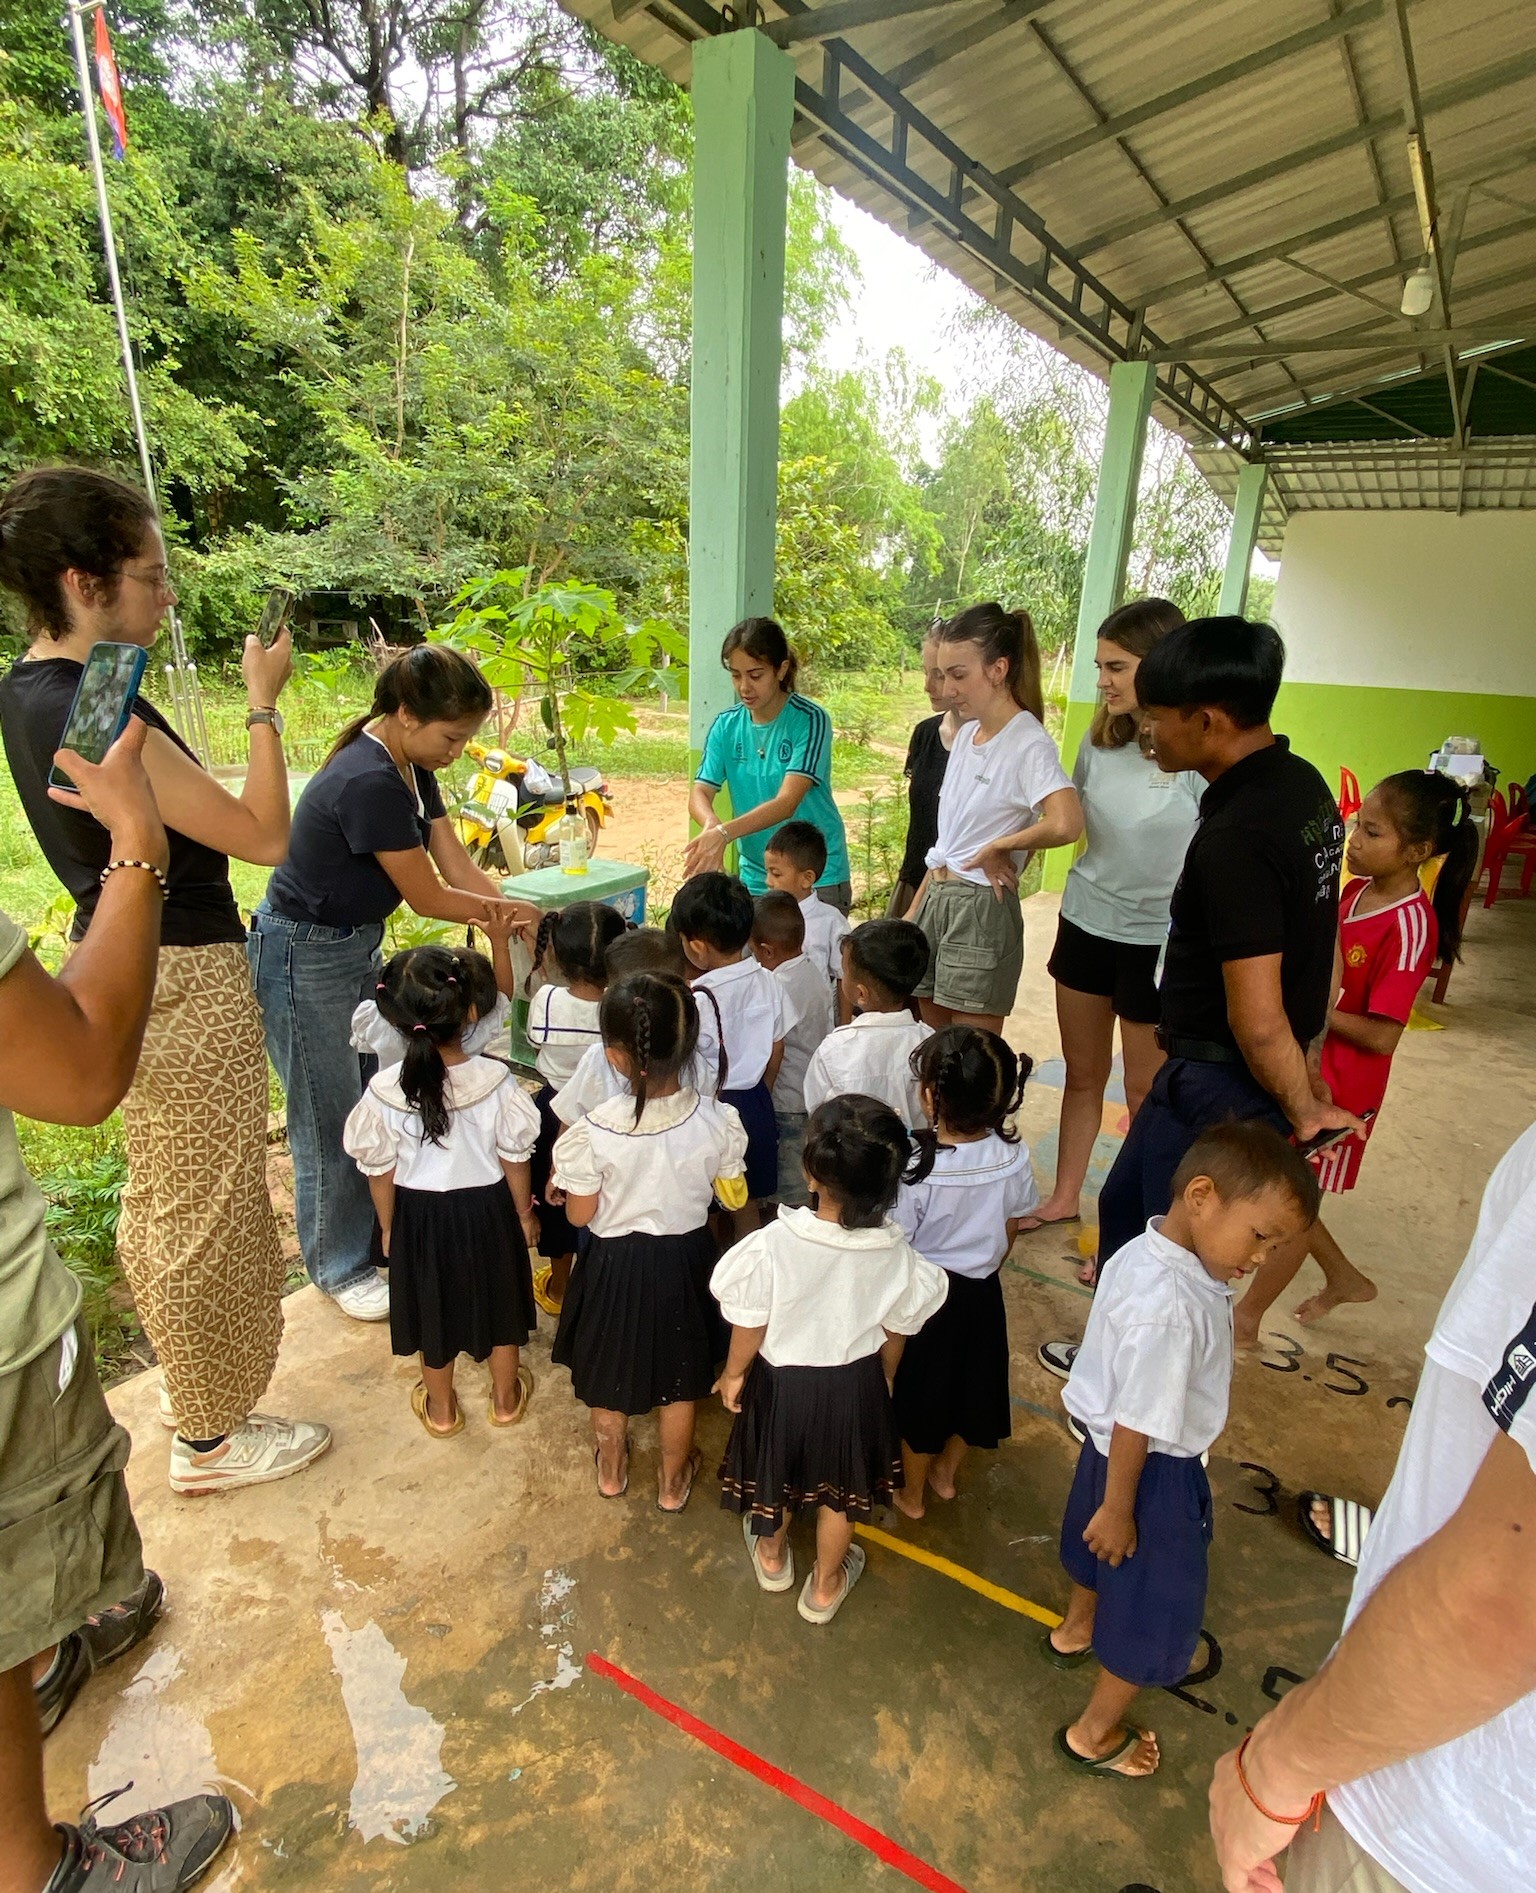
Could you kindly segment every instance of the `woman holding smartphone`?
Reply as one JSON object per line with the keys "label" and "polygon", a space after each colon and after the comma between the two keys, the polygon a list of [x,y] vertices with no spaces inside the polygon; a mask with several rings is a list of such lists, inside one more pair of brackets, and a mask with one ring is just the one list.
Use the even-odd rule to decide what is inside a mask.
{"label": "woman holding smartphone", "polygon": [[[136,1076],[122,1107],[128,1170],[117,1237],[118,1253],[142,1322],[164,1369],[162,1416],[175,1430],[169,1470],[174,1491],[196,1493],[262,1483],[300,1471],[329,1447],[328,1428],[254,1413],[277,1359],[285,1269],[266,1184],[267,1077],[261,1030],[227,865],[230,855],[262,865],[281,860],[289,832],[288,790],[277,701],[291,669],[290,640],[281,635],[270,649],[248,638],[241,663],[249,697],[250,760],[242,792],[233,796],[202,768],[159,711],[140,694],[128,706],[148,727],[142,758],[170,839],[155,995]],[[48,777],[86,660],[103,641],[151,648],[174,597],[154,505],[141,491],[105,474],[64,466],[24,472],[0,497],[0,582],[24,603],[33,642],[0,685],[0,734],[26,816],[50,867],[77,902],[72,939],[86,937],[104,879],[115,871],[109,834],[88,812],[49,799]]]}

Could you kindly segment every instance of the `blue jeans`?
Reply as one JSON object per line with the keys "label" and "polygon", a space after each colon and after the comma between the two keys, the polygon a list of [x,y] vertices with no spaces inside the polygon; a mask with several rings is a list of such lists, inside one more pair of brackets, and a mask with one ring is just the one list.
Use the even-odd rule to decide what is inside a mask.
{"label": "blue jeans", "polygon": [[368,1183],[341,1145],[344,1124],[377,1062],[356,1052],[350,1044],[351,1015],[361,999],[372,998],[381,968],[382,924],[343,929],[293,920],[261,905],[252,917],[248,946],[254,986],[262,1014],[267,1051],[286,1094],[288,1138],[294,1164],[296,1221],[304,1262],[314,1284],[331,1295],[373,1273],[371,1243],[374,1217]]}

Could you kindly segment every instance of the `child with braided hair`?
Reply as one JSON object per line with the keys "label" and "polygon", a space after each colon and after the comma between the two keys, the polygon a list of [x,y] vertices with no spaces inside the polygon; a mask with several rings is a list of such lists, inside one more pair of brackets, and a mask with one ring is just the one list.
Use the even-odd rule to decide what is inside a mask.
{"label": "child with braided hair", "polygon": [[929,1127],[914,1133],[917,1153],[899,1192],[893,1218],[919,1253],[945,1270],[950,1289],[941,1307],[908,1342],[895,1378],[893,1393],[906,1482],[894,1495],[895,1506],[911,1520],[923,1518],[927,1490],[944,1500],[955,1497],[957,1471],[969,1447],[992,1450],[1011,1433],[1008,1334],[1000,1271],[1022,1220],[1039,1206],[1029,1151],[1009,1121],[1019,1109],[1032,1062],[990,1030],[950,1024],[917,1046],[910,1061]]}
{"label": "child with braided hair", "polygon": [[725,1346],[708,1283],[718,1253],[707,1222],[712,1199],[733,1210],[747,1202],[745,1129],[735,1109],[685,1083],[698,1043],[699,1013],[686,982],[667,973],[635,973],[610,985],[601,1002],[600,1023],[607,1059],[630,1089],[597,1105],[560,1135],[553,1152],[552,1184],[565,1192],[565,1214],[587,1237],[572,1270],[553,1353],[555,1363],[569,1367],[576,1398],[592,1410],[597,1489],[603,1499],[625,1496],[630,1474],[630,1418],[659,1408],[658,1510],[674,1515],[686,1509],[700,1461],[694,1448],[695,1402],[708,1396]]}

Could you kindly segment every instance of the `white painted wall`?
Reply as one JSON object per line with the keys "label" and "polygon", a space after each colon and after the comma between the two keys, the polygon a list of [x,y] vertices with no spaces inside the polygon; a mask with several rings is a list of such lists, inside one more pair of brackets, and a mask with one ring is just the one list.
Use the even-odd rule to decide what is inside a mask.
{"label": "white painted wall", "polygon": [[1457,691],[1521,696],[1536,695],[1536,511],[1456,515],[1426,511],[1392,512],[1300,512],[1289,519],[1276,588],[1273,616],[1287,643],[1287,681]]}

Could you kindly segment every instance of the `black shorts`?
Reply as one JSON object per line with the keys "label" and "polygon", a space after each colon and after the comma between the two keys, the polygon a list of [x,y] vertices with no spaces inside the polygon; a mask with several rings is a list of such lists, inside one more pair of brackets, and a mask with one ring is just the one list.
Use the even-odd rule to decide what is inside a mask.
{"label": "black shorts", "polygon": [[1047,969],[1054,982],[1071,990],[1111,999],[1115,1016],[1133,1023],[1156,1025],[1161,1015],[1155,980],[1160,947],[1121,943],[1088,933],[1067,919],[1060,916],[1056,940]]}

